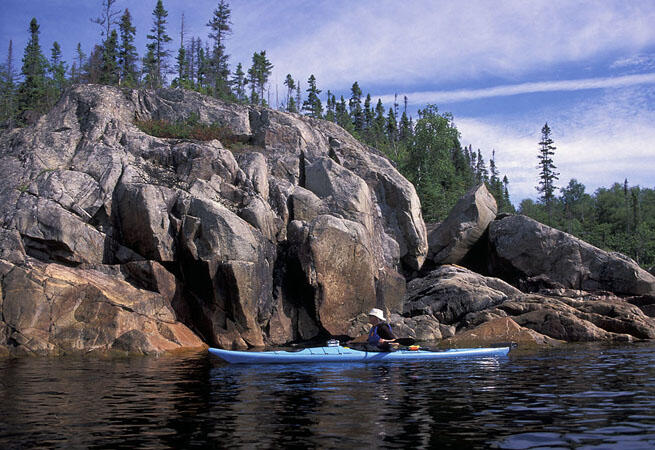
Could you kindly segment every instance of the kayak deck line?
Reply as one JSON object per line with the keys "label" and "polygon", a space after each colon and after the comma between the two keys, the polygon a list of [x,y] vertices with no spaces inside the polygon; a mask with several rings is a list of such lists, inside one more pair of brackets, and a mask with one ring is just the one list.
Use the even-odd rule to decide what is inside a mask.
{"label": "kayak deck line", "polygon": [[362,351],[340,346],[326,346],[309,348],[298,351],[270,351],[258,352],[225,350],[214,348],[209,348],[209,353],[233,364],[276,364],[299,363],[344,362],[408,361],[444,359],[458,357],[505,356],[510,352],[510,347],[479,348],[451,349],[440,351],[414,350],[398,350],[390,352],[372,352]]}

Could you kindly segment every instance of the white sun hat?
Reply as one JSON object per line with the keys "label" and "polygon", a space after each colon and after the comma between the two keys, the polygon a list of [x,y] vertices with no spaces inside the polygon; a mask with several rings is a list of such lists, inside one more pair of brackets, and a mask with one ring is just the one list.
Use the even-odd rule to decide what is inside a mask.
{"label": "white sun hat", "polygon": [[381,320],[382,321],[386,321],[386,319],[384,317],[383,311],[377,308],[372,308],[368,315],[371,316],[373,316]]}

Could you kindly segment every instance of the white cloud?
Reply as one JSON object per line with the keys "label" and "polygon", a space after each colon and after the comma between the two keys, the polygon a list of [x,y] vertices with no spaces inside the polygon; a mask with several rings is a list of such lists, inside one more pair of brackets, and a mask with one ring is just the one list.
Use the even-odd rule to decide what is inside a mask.
{"label": "white cloud", "polygon": [[541,128],[546,120],[551,128],[557,149],[553,158],[560,174],[558,186],[565,186],[571,178],[575,178],[586,186],[588,194],[599,188],[628,179],[631,185],[655,188],[655,176],[653,172],[655,165],[655,111],[640,107],[650,102],[654,92],[650,90],[625,89],[606,93],[601,99],[589,100],[568,111],[540,110],[523,117],[485,118],[460,118],[455,121],[462,135],[463,145],[473,144],[474,149],[480,148],[487,161],[492,149],[496,149],[496,161],[501,173],[508,175],[512,200],[515,204],[524,198],[536,198],[537,173],[537,154]]}
{"label": "white cloud", "polygon": [[491,75],[513,79],[528,73],[547,70],[551,66],[600,58],[620,52],[635,53],[655,44],[655,9],[650,2],[633,3],[628,7],[624,2],[566,1],[537,0],[526,2],[521,0],[499,2],[488,0],[474,0],[461,3],[428,0],[407,2],[384,0],[352,2],[336,0],[320,12],[324,15],[306,23],[297,23],[297,29],[287,35],[278,36],[272,47],[266,42],[271,58],[280,69],[303,78],[314,72],[321,86],[343,86],[358,80],[360,85],[390,83],[400,86],[454,82]]}
{"label": "white cloud", "polygon": [[[536,82],[530,82],[511,85],[505,85],[479,89],[463,89],[448,91],[437,91],[415,92],[400,94],[408,96],[410,104],[443,103],[451,103],[459,101],[474,100],[493,97],[517,95],[531,93],[561,91],[573,91],[589,89],[610,88],[617,88],[641,84],[655,83],[655,73],[629,75],[614,77],[607,77],[567,80]],[[394,101],[394,95],[385,95],[380,97],[384,103],[390,103]]]}

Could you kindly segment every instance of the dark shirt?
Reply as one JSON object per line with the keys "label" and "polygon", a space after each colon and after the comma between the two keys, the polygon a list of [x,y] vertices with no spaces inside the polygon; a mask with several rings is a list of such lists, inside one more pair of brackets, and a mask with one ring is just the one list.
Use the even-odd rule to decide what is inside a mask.
{"label": "dark shirt", "polygon": [[392,348],[389,343],[382,343],[376,340],[374,335],[376,334],[380,339],[391,340],[396,339],[388,323],[380,323],[372,328],[369,334],[369,345],[376,345],[380,350],[384,351],[388,351]]}

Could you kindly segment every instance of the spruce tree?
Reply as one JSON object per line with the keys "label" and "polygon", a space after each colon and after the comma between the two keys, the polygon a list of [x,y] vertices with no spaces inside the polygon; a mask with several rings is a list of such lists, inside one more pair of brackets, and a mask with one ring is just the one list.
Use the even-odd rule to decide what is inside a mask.
{"label": "spruce tree", "polygon": [[55,41],[51,50],[51,58],[49,66],[51,77],[50,83],[49,102],[51,104],[58,99],[66,87],[67,83],[66,76],[67,66],[62,57],[62,52],[59,43]]}
{"label": "spruce tree", "polygon": [[228,100],[231,96],[231,92],[228,78],[230,74],[228,63],[229,58],[226,52],[225,43],[227,37],[231,32],[230,12],[229,4],[224,0],[220,0],[212,18],[207,24],[210,29],[209,37],[213,40],[214,44],[209,59],[209,83],[212,96]]}
{"label": "spruce tree", "polygon": [[2,110],[0,114],[0,126],[5,126],[10,129],[14,127],[15,123],[16,111],[15,97],[16,93],[15,76],[13,64],[13,41],[10,39],[9,44],[6,64],[2,68],[2,72],[0,82],[0,100],[2,103]]}
{"label": "spruce tree", "polygon": [[551,137],[551,130],[547,123],[541,129],[542,136],[539,147],[538,159],[539,163],[537,167],[540,170],[539,175],[539,184],[536,188],[540,195],[539,199],[546,207],[549,220],[552,224],[552,205],[555,198],[554,194],[556,189],[555,182],[558,178],[559,173],[555,171],[556,167],[553,162],[554,150],[557,148],[553,145],[554,141]]}
{"label": "spruce tree", "polygon": [[252,59],[252,66],[248,71],[248,81],[251,85],[251,103],[266,106],[266,103],[264,94],[266,85],[272,71],[273,66],[266,57],[266,52],[264,50],[258,53],[254,52]]}
{"label": "spruce tree", "polygon": [[362,92],[357,82],[354,82],[351,88],[351,97],[349,101],[349,107],[350,115],[352,119],[353,125],[355,132],[360,133],[364,130],[364,116],[362,108],[361,101]]}
{"label": "spruce tree", "polygon": [[134,44],[136,29],[133,25],[131,15],[128,9],[125,9],[120,21],[120,44],[118,50],[119,80],[119,84],[131,87],[136,87],[138,83],[138,71],[137,67],[138,55]]}
{"label": "spruce tree", "polygon": [[291,74],[287,74],[285,79],[284,84],[287,88],[287,91],[285,99],[286,101],[286,110],[289,112],[298,112],[294,97],[295,88],[295,82],[292,77]]}
{"label": "spruce tree", "polygon": [[398,134],[398,130],[396,118],[393,108],[389,108],[388,114],[386,122],[386,133],[388,141],[392,143],[396,142]]}
{"label": "spruce tree", "polygon": [[327,104],[326,109],[325,120],[333,122],[336,122],[336,99],[334,95],[328,90],[327,95]]}
{"label": "spruce tree", "polygon": [[168,59],[170,56],[170,52],[165,45],[173,39],[167,33],[166,28],[168,12],[164,8],[162,0],[158,0],[155,8],[152,13],[153,17],[153,25],[149,33],[146,37],[150,41],[147,45],[147,52],[144,61],[144,71],[146,74],[146,85],[151,88],[157,88],[163,86],[165,79],[165,75],[168,71]]}
{"label": "spruce tree", "polygon": [[477,184],[485,182],[485,183],[489,181],[489,174],[484,160],[480,149],[477,150],[476,167],[475,171],[476,177]]}
{"label": "spruce tree", "polygon": [[119,82],[120,76],[118,43],[118,35],[115,29],[110,32],[109,38],[105,42],[103,48],[101,73],[99,82],[102,84],[111,85],[117,85]]}
{"label": "spruce tree", "polygon": [[174,80],[173,85],[177,87],[189,87],[188,76],[189,76],[188,63],[188,59],[186,53],[185,41],[184,32],[184,13],[182,13],[181,20],[180,45],[176,59],[177,78]]}
{"label": "spruce tree", "polygon": [[238,102],[245,102],[247,99],[245,86],[247,82],[244,71],[241,63],[238,63],[233,76],[231,83],[233,91],[235,97]]}
{"label": "spruce tree", "polygon": [[47,61],[41,50],[39,42],[39,26],[35,17],[30,22],[29,33],[30,31],[30,37],[24,53],[22,70],[23,80],[18,89],[18,114],[23,122],[34,120],[24,117],[29,110],[33,112],[32,116],[42,114],[47,109],[47,87],[46,72],[48,65]]}
{"label": "spruce tree", "polygon": [[372,100],[370,94],[367,94],[364,104],[364,131],[365,129],[369,135],[370,131],[373,125],[374,117],[374,113],[371,102]]}
{"label": "spruce tree", "polygon": [[71,70],[71,83],[81,83],[87,80],[87,75],[85,74],[86,58],[87,58],[83,51],[80,43],[78,43],[76,50],[76,57],[75,61]]}
{"label": "spruce tree", "polygon": [[380,145],[386,141],[386,121],[384,115],[385,111],[381,99],[378,99],[375,110],[375,115],[373,129],[373,135],[374,141],[376,145]]}
{"label": "spruce tree", "polygon": [[308,94],[307,99],[303,104],[302,109],[309,117],[318,118],[322,118],[323,112],[322,104],[319,95],[322,91],[317,88],[316,78],[312,73],[308,79],[308,83],[309,87],[306,91]]}

